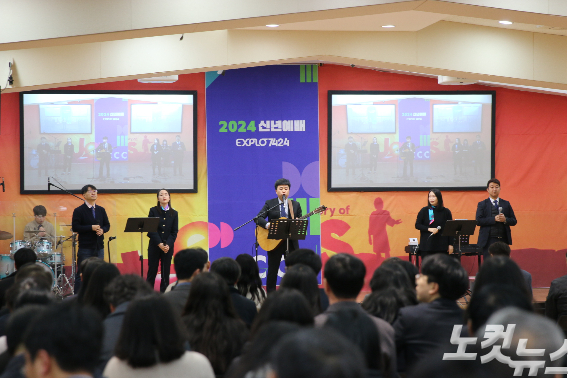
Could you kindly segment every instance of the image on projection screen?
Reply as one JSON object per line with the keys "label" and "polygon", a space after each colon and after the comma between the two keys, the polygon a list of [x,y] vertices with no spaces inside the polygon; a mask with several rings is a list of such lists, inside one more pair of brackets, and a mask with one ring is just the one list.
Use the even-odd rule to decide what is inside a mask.
{"label": "image on projection screen", "polygon": [[494,170],[492,165],[495,92],[382,92],[328,91],[328,190],[334,191],[426,190],[435,187],[442,189],[484,189]]}
{"label": "image on projection screen", "polygon": [[[21,115],[21,193],[47,192],[48,180],[70,191],[78,191],[86,184],[93,184],[100,190],[118,192],[155,192],[165,186],[172,191],[183,192],[193,192],[197,191],[196,178],[196,91],[135,91],[129,92],[38,91],[20,93]],[[58,192],[53,187],[50,193]]]}

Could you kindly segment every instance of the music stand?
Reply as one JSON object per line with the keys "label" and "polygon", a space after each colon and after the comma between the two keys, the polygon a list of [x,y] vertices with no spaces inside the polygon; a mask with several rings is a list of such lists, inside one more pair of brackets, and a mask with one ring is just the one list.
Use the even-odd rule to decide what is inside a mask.
{"label": "music stand", "polygon": [[285,257],[289,254],[289,240],[305,240],[307,232],[307,227],[308,223],[307,219],[275,219],[271,220],[267,238],[270,239],[286,239],[287,244],[286,249],[284,256]]}
{"label": "music stand", "polygon": [[160,218],[158,217],[144,217],[136,218],[128,218],[127,221],[124,232],[140,232],[141,240],[140,258],[141,266],[141,276],[143,279],[143,232],[157,232]]}
{"label": "music stand", "polygon": [[[458,255],[461,262],[461,235],[466,235],[470,236],[474,234],[476,226],[476,220],[451,220],[446,222],[442,236],[458,237]],[[480,255],[478,250],[478,267],[480,264]]]}

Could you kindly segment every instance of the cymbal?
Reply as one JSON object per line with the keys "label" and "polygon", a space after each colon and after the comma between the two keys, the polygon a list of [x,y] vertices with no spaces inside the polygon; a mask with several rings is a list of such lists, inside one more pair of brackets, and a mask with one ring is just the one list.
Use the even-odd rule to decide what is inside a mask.
{"label": "cymbal", "polygon": [[11,233],[4,231],[0,231],[0,240],[7,240],[12,238],[13,237]]}
{"label": "cymbal", "polygon": [[45,232],[45,230],[30,230],[28,231],[24,231],[24,233],[36,233]]}

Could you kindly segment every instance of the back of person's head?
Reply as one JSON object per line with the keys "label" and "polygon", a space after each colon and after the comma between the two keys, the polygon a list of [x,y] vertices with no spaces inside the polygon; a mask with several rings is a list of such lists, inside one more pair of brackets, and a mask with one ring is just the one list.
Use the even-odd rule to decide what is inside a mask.
{"label": "back of person's head", "polygon": [[414,284],[416,275],[419,273],[418,267],[409,261],[401,259],[397,257],[392,257],[385,260],[382,265],[389,264],[397,264],[399,265],[405,270],[413,289],[415,289],[415,285]]}
{"label": "back of person's head", "polygon": [[23,340],[23,336],[30,325],[46,306],[36,304],[30,304],[14,311],[9,318],[6,327],[6,340],[9,354],[13,356]]}
{"label": "back of person's head", "polygon": [[321,313],[320,294],[316,275],[312,269],[308,266],[303,264],[296,264],[289,268],[280,283],[280,288],[290,288],[299,290],[307,299],[313,311],[314,315]]}
{"label": "back of person's head", "polygon": [[346,299],[355,299],[363,287],[366,271],[364,263],[358,258],[350,254],[341,253],[333,256],[326,262],[324,270],[324,277],[332,292],[337,298]]}
{"label": "back of person's head", "polygon": [[407,273],[401,265],[392,263],[390,264],[381,264],[374,272],[370,282],[370,287],[372,291],[383,290],[389,288],[404,288],[412,290],[414,286],[408,278]]}
{"label": "back of person's head", "polygon": [[254,337],[260,328],[266,323],[270,321],[276,320],[292,322],[301,326],[312,326],[314,323],[314,317],[313,312],[308,301],[302,293],[296,289],[283,288],[272,292],[267,298],[260,309],[251,327],[251,337]]}
{"label": "back of person's head", "polygon": [[120,276],[120,272],[116,266],[110,263],[104,263],[95,269],[87,285],[82,303],[87,306],[91,306],[99,312],[104,319],[110,312],[110,308],[104,298],[104,291],[107,285],[116,277]]}
{"label": "back of person's head", "polygon": [[202,271],[204,267],[208,261],[208,255],[206,251],[201,248],[192,248],[188,249],[179,250],[174,257],[174,267],[176,274],[177,280],[185,280],[191,278],[195,271]]}
{"label": "back of person's head", "polygon": [[362,304],[362,307],[365,311],[374,316],[382,319],[391,324],[393,324],[397,317],[400,308],[417,304],[416,293],[408,290],[393,288],[389,288],[382,290],[374,291],[365,298]]}
{"label": "back of person's head", "polygon": [[126,275],[120,275],[114,278],[110,282],[105,288],[103,294],[106,303],[115,308],[124,303],[131,301],[136,297],[150,294],[154,291],[144,279],[137,275],[128,274]]}
{"label": "back of person's head", "polygon": [[211,263],[210,271],[214,272],[218,274],[225,280],[228,285],[234,285],[239,279],[241,274],[241,270],[239,264],[233,259],[229,257],[221,257]]}
{"label": "back of person's head", "polygon": [[262,326],[258,331],[255,337],[251,339],[250,343],[240,359],[235,369],[231,370],[227,378],[244,378],[249,372],[254,376],[264,376],[256,373],[262,373],[265,368],[270,361],[271,353],[276,344],[286,335],[300,330],[300,326],[294,323],[283,321],[270,321]]}
{"label": "back of person's head", "polygon": [[29,248],[19,248],[14,254],[14,265],[16,270],[18,270],[26,264],[29,263],[35,263],[37,259],[37,256],[33,249]]}
{"label": "back of person's head", "polygon": [[465,294],[469,286],[469,280],[467,272],[461,265],[459,261],[448,255],[439,253],[433,255],[427,256],[423,261],[421,269],[423,275],[427,276],[428,283],[434,282],[438,284],[438,292],[442,298],[456,300]]}
{"label": "back of person's head", "polygon": [[321,257],[312,250],[303,248],[293,251],[286,257],[285,262],[286,267],[289,268],[297,264],[303,264],[308,266],[315,272],[316,276],[321,272],[322,264]]}
{"label": "back of person's head", "polygon": [[196,276],[193,280],[190,289],[188,298],[184,310],[183,315],[190,315],[196,325],[209,322],[221,321],[224,317],[237,318],[236,312],[231,299],[228,286],[223,278],[215,272],[206,272]]}
{"label": "back of person's head", "polygon": [[335,332],[321,329],[308,329],[285,335],[272,352],[271,365],[277,378],[362,378],[366,376],[365,361],[363,356],[359,349],[344,337]]}
{"label": "back of person's head", "polygon": [[478,291],[476,289],[472,294],[470,302],[466,310],[465,315],[471,327],[472,334],[474,333],[485,324],[491,315],[502,308],[509,307],[515,307],[527,311],[533,311],[532,303],[527,297],[525,293],[520,289],[510,285],[492,284],[487,284]]}
{"label": "back of person's head", "polygon": [[[14,283],[6,292],[6,306],[11,311],[28,303],[38,303],[43,304],[46,302],[53,301],[53,297],[50,293],[52,286],[52,275],[36,264],[28,264],[19,271],[15,278]],[[33,293],[25,294],[27,292],[33,290]]]}
{"label": "back of person's head", "polygon": [[159,362],[166,363],[179,359],[184,353],[185,331],[180,319],[175,313],[167,299],[157,294],[151,294],[134,299],[128,306],[115,350],[116,357],[127,362],[132,368],[137,368],[153,366]]}
{"label": "back of person's head", "polygon": [[241,275],[237,284],[239,292],[244,296],[250,293],[253,300],[260,302],[266,297],[266,293],[262,289],[262,281],[260,277],[258,265],[255,259],[250,254],[240,254],[235,258],[241,269]]}
{"label": "back of person's head", "polygon": [[44,289],[35,288],[33,289],[25,290],[19,293],[16,298],[13,304],[13,311],[29,305],[47,305],[55,303],[56,299],[54,295],[51,291]]}
{"label": "back of person's head", "polygon": [[30,325],[24,337],[24,343],[26,350],[27,367],[33,369],[48,365],[50,358],[54,360],[60,369],[66,373],[93,372],[97,365],[102,343],[103,329],[102,320],[94,310],[77,306],[72,303],[62,303],[55,305],[51,305],[39,313],[37,317]]}
{"label": "back of person's head", "polygon": [[380,346],[380,337],[378,332],[376,326],[369,316],[360,311],[353,309],[343,309],[336,312],[330,313],[323,328],[332,329],[341,334],[358,347],[362,353],[366,361],[366,368],[374,370],[382,371],[382,361],[377,357],[381,355]]}
{"label": "back of person's head", "polygon": [[510,246],[507,244],[503,242],[495,242],[489,246],[488,250],[491,256],[503,256],[510,257],[511,251]]}
{"label": "back of person's head", "polygon": [[486,260],[482,265],[475,279],[473,292],[477,291],[488,284],[511,285],[518,288],[523,291],[529,300],[532,301],[532,297],[528,287],[528,285],[522,274],[520,269],[516,263],[508,257],[502,256],[496,256]]}
{"label": "back of person's head", "polygon": [[14,280],[15,284],[19,284],[25,281],[29,283],[27,289],[35,287],[44,288],[50,290],[53,284],[53,276],[51,272],[47,270],[39,264],[28,263],[23,266],[17,273]]}
{"label": "back of person's head", "polygon": [[[566,354],[560,356],[556,360],[552,361],[550,355],[556,352],[558,353],[564,344],[564,334],[559,326],[549,319],[541,315],[526,311],[513,307],[508,307],[498,311],[489,318],[486,325],[502,325],[504,330],[514,326],[514,331],[511,339],[510,347],[503,346],[499,340],[492,348],[496,345],[501,345],[500,353],[514,361],[521,361],[534,364],[544,360],[546,367],[566,367]],[[529,374],[530,375],[540,377],[550,377],[550,374],[545,374],[545,368],[539,368],[535,375]],[[477,331],[478,339],[487,338],[484,326]],[[520,376],[521,374],[511,368],[510,375]],[[523,342],[526,350],[522,355],[519,351]],[[523,376],[526,376],[529,367],[524,367],[522,371]],[[542,350],[543,353],[534,354],[528,351]]]}
{"label": "back of person's head", "polygon": [[93,273],[98,267],[105,264],[105,261],[97,257],[89,257],[81,262],[80,266],[81,278],[81,286],[77,295],[78,301],[80,303],[82,303],[88,284]]}

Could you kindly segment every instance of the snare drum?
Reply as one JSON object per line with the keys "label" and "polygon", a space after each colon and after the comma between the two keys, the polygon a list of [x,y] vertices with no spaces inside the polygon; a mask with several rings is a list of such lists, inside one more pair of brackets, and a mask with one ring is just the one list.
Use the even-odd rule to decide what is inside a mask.
{"label": "snare drum", "polygon": [[31,248],[31,243],[27,241],[23,240],[17,240],[11,243],[10,244],[10,250],[12,255],[18,250],[22,248]]}
{"label": "snare drum", "polygon": [[51,241],[45,240],[41,240],[35,243],[35,251],[38,258],[44,258],[48,257],[53,254],[52,245]]}
{"label": "snare drum", "polygon": [[55,280],[56,280],[55,274],[52,268],[47,264],[41,261],[36,261],[35,264],[39,266],[51,274],[52,278],[52,286],[56,285],[55,284]]}
{"label": "snare drum", "polygon": [[3,278],[9,275],[14,272],[15,268],[14,265],[14,261],[10,255],[0,255],[0,278]]}
{"label": "snare drum", "polygon": [[61,253],[54,253],[42,260],[45,262],[50,265],[54,265],[56,264],[60,265],[64,262],[65,258]]}

